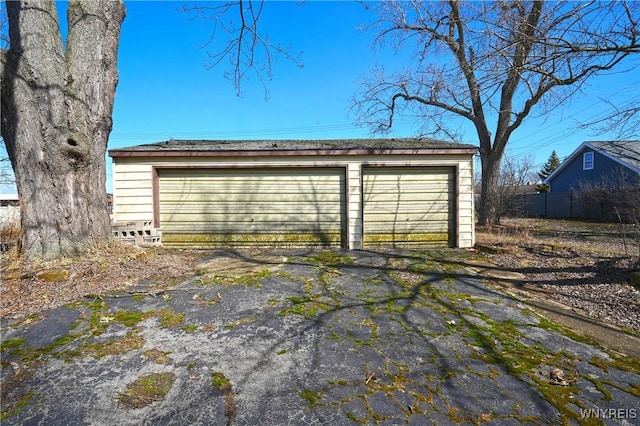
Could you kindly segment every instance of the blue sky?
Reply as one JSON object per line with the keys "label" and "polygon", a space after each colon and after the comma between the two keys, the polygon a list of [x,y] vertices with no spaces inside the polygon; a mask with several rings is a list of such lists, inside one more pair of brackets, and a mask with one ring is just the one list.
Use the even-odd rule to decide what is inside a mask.
{"label": "blue sky", "polygon": [[270,2],[265,5],[264,27],[273,40],[291,46],[291,53],[301,53],[302,68],[281,57],[276,57],[272,81],[266,82],[269,98],[265,102],[265,91],[257,77],[243,83],[243,96],[238,98],[231,83],[223,77],[223,72],[230,69],[225,62],[216,68],[208,70],[204,66],[211,62],[206,54],[221,45],[202,47],[211,36],[211,25],[201,20],[189,20],[190,15],[175,10],[182,3],[166,2],[128,2],[127,15],[123,28],[119,55],[120,77],[114,114],[114,125],[110,147],[115,147],[170,138],[287,138],[350,137],[367,135],[366,130],[355,128],[347,116],[348,102],[354,92],[357,80],[367,69],[372,56],[369,37],[357,30],[367,14],[364,7],[354,2],[308,3],[301,6],[294,2]]}
{"label": "blue sky", "polygon": [[[267,1],[260,24],[273,41],[290,46],[293,54],[301,53],[302,68],[280,56],[275,59],[272,81],[265,82],[269,97],[265,102],[265,90],[256,77],[243,83],[243,97],[237,97],[233,86],[222,74],[230,69],[226,63],[209,70],[207,51],[215,51],[220,45],[205,45],[212,35],[212,22],[194,19],[179,10],[184,2],[160,1],[125,1],[127,13],[122,29],[119,57],[120,80],[117,90],[109,149],[171,139],[329,139],[371,137],[369,129],[357,127],[348,111],[352,98],[358,89],[358,81],[376,63],[383,63],[387,69],[404,61],[403,54],[372,48],[373,33],[359,29],[373,19],[372,12],[354,1],[317,2]],[[578,121],[600,118],[610,109],[601,98],[623,105],[640,96],[640,70],[628,62],[619,69],[630,71],[592,80],[585,90],[587,95],[580,95],[545,119],[530,119],[514,133],[506,154],[514,158],[531,155],[538,170],[555,148],[561,158],[567,156],[585,140],[609,140],[613,135],[595,135],[592,130],[577,130]],[[403,137],[415,136],[420,128],[411,117],[400,118],[390,136]],[[464,143],[478,144],[475,134],[470,128],[464,135]],[[111,161],[108,157],[107,191],[112,189]],[[0,188],[1,192],[12,192],[10,188]]]}

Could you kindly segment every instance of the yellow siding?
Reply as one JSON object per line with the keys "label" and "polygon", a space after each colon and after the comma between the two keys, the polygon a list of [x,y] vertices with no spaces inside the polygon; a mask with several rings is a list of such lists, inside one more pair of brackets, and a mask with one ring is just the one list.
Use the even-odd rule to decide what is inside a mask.
{"label": "yellow siding", "polygon": [[360,163],[354,162],[348,164],[348,235],[349,249],[362,249],[362,222],[361,199],[361,174],[362,168]]}
{"label": "yellow siding", "polygon": [[114,221],[118,222],[153,221],[152,168],[150,164],[126,161],[114,161],[113,174],[114,183],[113,206]]}
{"label": "yellow siding", "polygon": [[474,182],[473,157],[465,161],[461,161],[458,165],[457,199],[458,204],[457,208],[458,234],[457,246],[461,248],[473,247],[475,243],[475,229]]}

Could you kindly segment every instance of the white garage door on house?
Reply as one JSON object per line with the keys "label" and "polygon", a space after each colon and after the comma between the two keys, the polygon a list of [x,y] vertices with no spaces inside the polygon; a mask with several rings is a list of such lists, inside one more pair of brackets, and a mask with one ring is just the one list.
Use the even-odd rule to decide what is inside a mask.
{"label": "white garage door on house", "polygon": [[340,246],[344,245],[345,223],[345,168],[319,168],[283,167],[279,168],[245,169],[241,168],[219,169],[158,169],[159,217],[163,244],[171,246],[209,247],[222,246]]}
{"label": "white garage door on house", "polygon": [[378,246],[395,247],[428,246],[455,246],[455,198],[454,181],[455,169],[450,167],[368,167],[363,169],[363,227],[364,247],[369,248]]}

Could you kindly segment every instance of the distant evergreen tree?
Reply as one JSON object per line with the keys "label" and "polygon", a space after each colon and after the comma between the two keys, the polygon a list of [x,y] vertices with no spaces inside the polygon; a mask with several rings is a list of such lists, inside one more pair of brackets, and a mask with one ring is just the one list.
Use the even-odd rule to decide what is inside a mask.
{"label": "distant evergreen tree", "polygon": [[[542,169],[538,174],[541,180],[546,179],[560,164],[560,160],[555,150],[553,150],[548,160],[544,165]],[[537,190],[540,192],[549,192],[550,189],[548,185],[542,184],[537,185]]]}

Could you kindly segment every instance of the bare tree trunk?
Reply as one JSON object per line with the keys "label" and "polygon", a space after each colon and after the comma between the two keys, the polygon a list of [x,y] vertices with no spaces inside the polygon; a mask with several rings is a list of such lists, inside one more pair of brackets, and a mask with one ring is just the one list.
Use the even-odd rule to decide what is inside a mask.
{"label": "bare tree trunk", "polygon": [[498,180],[500,172],[501,157],[493,152],[487,155],[481,155],[482,173],[481,195],[478,207],[478,221],[479,225],[490,225],[497,224],[499,220],[499,216],[497,207],[499,203],[498,196]]}
{"label": "bare tree trunk", "polygon": [[66,50],[62,43],[55,2],[25,1],[7,2],[10,36],[10,50],[3,52],[2,97],[2,134],[14,171],[21,202],[22,248],[28,257],[50,258],[82,252],[90,242],[110,239],[110,227],[106,196],[105,150],[112,125],[111,117],[118,76],[116,63],[121,25],[125,14],[124,5],[119,1],[71,1],[68,6],[68,33]]}

